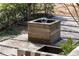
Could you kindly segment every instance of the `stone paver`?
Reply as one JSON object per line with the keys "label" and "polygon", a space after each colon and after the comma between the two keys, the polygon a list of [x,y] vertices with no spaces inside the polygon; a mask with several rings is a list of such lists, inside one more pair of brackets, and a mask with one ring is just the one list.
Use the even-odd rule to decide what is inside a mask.
{"label": "stone paver", "polygon": [[4,41],[0,43],[0,45],[8,46],[13,47],[17,49],[17,48],[20,49],[27,49],[32,50],[36,50],[44,46],[40,44],[36,44],[29,42],[28,42],[24,41],[26,42],[18,40],[13,40],[9,39],[9,40]]}
{"label": "stone paver", "polygon": [[68,37],[72,37],[74,39],[78,39],[79,37],[79,26],[74,20],[72,17],[65,17],[59,16],[54,18],[57,19],[61,21],[61,36],[63,39],[67,39]]}
{"label": "stone paver", "polygon": [[28,34],[23,34],[21,35],[16,36],[18,37],[16,37],[12,39],[18,40],[27,41],[28,37]]}
{"label": "stone paver", "polygon": [[0,52],[3,52],[0,54],[7,56],[13,56],[13,55],[17,56],[17,49],[15,49],[4,47],[0,46]]}
{"label": "stone paver", "polygon": [[2,53],[0,53],[0,56],[8,56]]}
{"label": "stone paver", "polygon": [[67,55],[69,56],[79,56],[79,45],[78,47],[71,51],[72,52]]}
{"label": "stone paver", "polygon": [[62,39],[67,40],[68,37],[71,37],[73,40],[78,39],[79,39],[79,34],[77,33],[67,32],[63,31],[62,33],[61,31],[61,35]]}
{"label": "stone paver", "polygon": [[[62,40],[54,45],[59,46],[60,46],[60,45],[65,43],[67,40],[66,38],[65,40]],[[75,43],[79,41],[79,40],[73,40],[73,43]]]}
{"label": "stone paver", "polygon": [[0,42],[10,39],[15,37],[15,35],[11,35],[11,36],[0,37]]}

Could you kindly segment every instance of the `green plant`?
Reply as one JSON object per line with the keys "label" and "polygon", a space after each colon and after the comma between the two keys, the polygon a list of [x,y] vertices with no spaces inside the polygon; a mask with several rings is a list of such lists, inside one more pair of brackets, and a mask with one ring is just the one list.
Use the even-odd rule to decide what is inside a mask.
{"label": "green plant", "polygon": [[17,31],[16,28],[9,28],[5,30],[0,32],[0,35],[1,37],[5,36],[16,35],[17,35],[21,33],[18,29]]}
{"label": "green plant", "polygon": [[60,45],[61,49],[62,48],[64,56],[65,55],[66,55],[72,51],[72,50],[78,46],[79,42],[79,41],[75,43],[73,41],[71,37],[69,37],[67,41],[66,42],[66,43]]}
{"label": "green plant", "polygon": [[27,21],[27,4],[25,3],[21,4],[23,3],[8,3],[4,4],[5,3],[1,4],[0,5],[0,31],[1,31],[13,25],[14,23],[15,25],[18,21],[22,20],[23,22],[26,21]]}

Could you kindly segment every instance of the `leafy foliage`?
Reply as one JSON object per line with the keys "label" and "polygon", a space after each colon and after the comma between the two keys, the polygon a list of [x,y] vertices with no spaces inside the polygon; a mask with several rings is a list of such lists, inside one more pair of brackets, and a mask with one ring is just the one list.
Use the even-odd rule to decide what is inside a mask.
{"label": "leafy foliage", "polygon": [[78,46],[79,42],[79,41],[75,43],[73,41],[71,37],[67,39],[69,40],[66,41],[66,43],[60,45],[60,46],[63,50],[64,51],[63,54],[66,55],[72,51],[72,50]]}
{"label": "leafy foliage", "polygon": [[[26,14],[27,16],[27,11],[26,13],[27,9],[27,4],[23,4],[17,3],[19,4],[15,3],[9,3],[7,4],[0,4],[0,26],[3,25],[8,25],[8,26],[12,24],[14,22],[20,20],[28,20],[25,18],[27,18]],[[6,23],[8,24],[5,24]]]}

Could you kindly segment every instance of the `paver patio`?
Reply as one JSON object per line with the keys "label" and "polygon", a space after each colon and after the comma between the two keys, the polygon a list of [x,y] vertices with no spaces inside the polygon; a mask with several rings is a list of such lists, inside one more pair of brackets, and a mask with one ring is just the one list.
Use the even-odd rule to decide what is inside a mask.
{"label": "paver patio", "polygon": [[[2,41],[0,42],[0,56],[9,56],[12,55],[13,57],[14,55],[17,56],[17,49],[19,48],[20,49],[20,48],[24,48],[25,50],[26,48],[32,48],[34,46],[34,47],[37,47],[35,49],[37,48],[37,49],[40,48],[40,45],[38,44],[35,45],[35,44],[33,44],[29,42],[29,43],[27,41],[28,41],[28,33],[23,34],[19,35],[16,37],[15,38],[10,38],[4,41]],[[79,38],[79,30],[78,29],[79,29],[79,25],[77,25],[77,23],[73,19],[72,17],[64,17],[62,18],[62,16],[55,17],[54,19],[57,19],[61,21],[61,38],[63,39],[55,45],[59,45],[61,42],[65,42],[67,40],[68,37],[72,37],[73,40],[74,40],[74,42],[77,42]],[[32,47],[27,45],[32,45]],[[38,48],[37,48],[38,47]],[[34,49],[34,48],[33,49]]]}

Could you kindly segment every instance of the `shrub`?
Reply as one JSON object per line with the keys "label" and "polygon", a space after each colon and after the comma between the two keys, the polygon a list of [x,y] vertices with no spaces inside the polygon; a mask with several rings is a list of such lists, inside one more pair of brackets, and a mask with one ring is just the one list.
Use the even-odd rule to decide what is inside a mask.
{"label": "shrub", "polygon": [[3,27],[8,27],[12,25],[14,24],[12,23],[15,23],[19,20],[28,20],[26,19],[27,17],[27,11],[26,13],[27,9],[27,4],[23,3],[25,4],[17,3],[19,4],[15,3],[9,3],[5,4],[0,4],[0,26]]}

